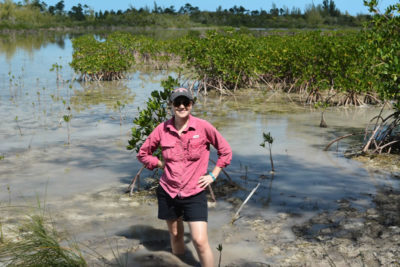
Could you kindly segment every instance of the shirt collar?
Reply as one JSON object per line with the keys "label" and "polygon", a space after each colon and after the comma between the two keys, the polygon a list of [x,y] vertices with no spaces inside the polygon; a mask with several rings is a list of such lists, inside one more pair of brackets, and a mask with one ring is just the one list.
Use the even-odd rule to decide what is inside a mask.
{"label": "shirt collar", "polygon": [[[195,119],[190,113],[189,116],[189,120],[187,130],[194,129],[192,130],[196,130],[197,124]],[[175,117],[172,117],[171,119],[166,122],[166,128],[171,131],[177,132],[176,127],[175,129],[174,123]]]}

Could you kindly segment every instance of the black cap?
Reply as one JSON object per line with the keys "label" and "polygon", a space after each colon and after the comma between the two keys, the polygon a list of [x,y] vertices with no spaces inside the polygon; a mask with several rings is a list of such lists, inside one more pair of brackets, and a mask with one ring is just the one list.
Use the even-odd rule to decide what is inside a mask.
{"label": "black cap", "polygon": [[170,97],[170,101],[172,102],[178,97],[182,96],[186,97],[190,100],[193,101],[193,97],[191,93],[188,89],[184,88],[178,88],[174,90],[173,90],[171,95]]}

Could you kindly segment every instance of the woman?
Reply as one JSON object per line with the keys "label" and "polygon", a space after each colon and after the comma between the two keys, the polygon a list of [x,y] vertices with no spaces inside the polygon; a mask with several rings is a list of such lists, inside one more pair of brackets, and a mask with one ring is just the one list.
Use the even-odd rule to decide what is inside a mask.
{"label": "woman", "polygon": [[[217,130],[210,123],[190,115],[194,103],[193,96],[186,88],[178,88],[172,92],[170,100],[173,105],[173,117],[169,120],[158,125],[148,137],[140,149],[137,156],[138,160],[151,170],[157,167],[164,169],[157,192],[158,204],[158,218],[166,221],[170,235],[173,255],[184,255],[184,229],[183,220],[188,223],[193,242],[203,267],[213,266],[214,261],[213,254],[208,241],[207,228],[208,212],[205,190],[209,184],[215,181],[223,168],[230,164],[232,153],[230,146]],[[218,160],[212,172],[207,173],[210,150],[210,143],[216,148],[218,153]],[[162,160],[152,155],[159,145],[162,149]]]}

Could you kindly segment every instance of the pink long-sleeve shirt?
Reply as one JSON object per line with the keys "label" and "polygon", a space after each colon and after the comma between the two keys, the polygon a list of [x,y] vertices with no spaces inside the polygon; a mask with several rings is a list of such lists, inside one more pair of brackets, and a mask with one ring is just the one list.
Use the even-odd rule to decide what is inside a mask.
{"label": "pink long-sleeve shirt", "polygon": [[153,153],[160,144],[162,150],[162,154],[165,164],[165,168],[160,180],[160,184],[163,188],[172,198],[179,197],[186,197],[194,195],[204,190],[198,184],[199,178],[207,173],[210,150],[210,144],[216,148],[218,156],[217,166],[223,168],[230,164],[232,156],[232,151],[228,143],[216,129],[207,121],[189,115],[189,124],[180,136],[174,125],[174,118],[171,119],[158,125],[148,137],[140,149],[137,155],[138,160],[144,164],[150,170],[156,168],[159,160]]}

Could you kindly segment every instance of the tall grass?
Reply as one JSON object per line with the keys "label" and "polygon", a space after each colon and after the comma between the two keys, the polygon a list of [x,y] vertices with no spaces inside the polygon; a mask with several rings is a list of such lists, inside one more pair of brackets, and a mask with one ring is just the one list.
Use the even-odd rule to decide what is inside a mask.
{"label": "tall grass", "polygon": [[[3,237],[0,246],[0,262],[8,266],[87,266],[87,264],[78,248],[77,244],[71,244],[56,231],[52,225],[45,221],[45,217],[42,213],[41,215],[34,215],[29,217],[28,221],[21,224],[16,231],[17,237],[12,240],[8,240],[6,235]],[[66,246],[60,245],[65,244]]]}

